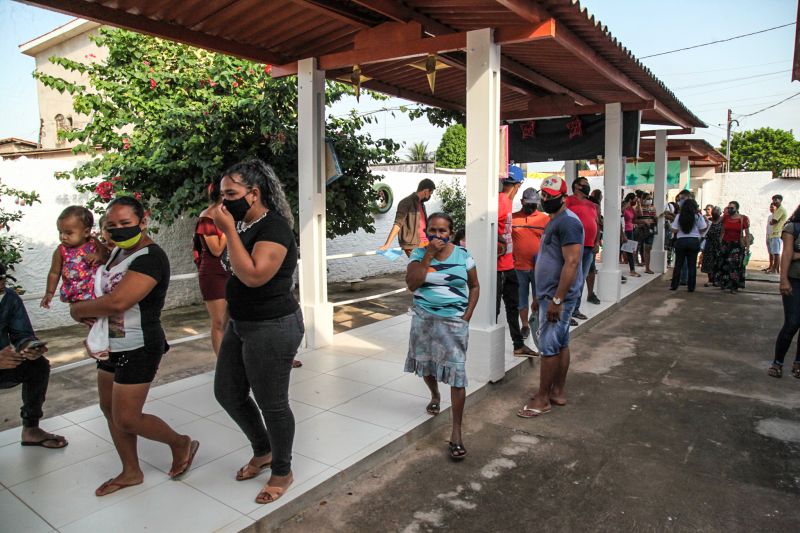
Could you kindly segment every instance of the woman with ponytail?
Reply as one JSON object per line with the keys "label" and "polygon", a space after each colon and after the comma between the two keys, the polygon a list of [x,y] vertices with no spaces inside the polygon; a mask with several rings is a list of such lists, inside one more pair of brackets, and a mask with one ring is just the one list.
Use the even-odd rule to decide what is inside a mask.
{"label": "woman with ponytail", "polygon": [[683,265],[685,260],[688,268],[688,292],[694,292],[696,286],[697,258],[700,248],[700,236],[707,227],[706,219],[699,213],[698,204],[691,198],[685,200],[681,206],[679,214],[674,220],[671,226],[676,238],[675,240],[676,266],[673,270],[670,290],[678,290],[681,273],[680,265]]}
{"label": "woman with ponytail", "polygon": [[274,502],[282,496],[292,483],[291,456],[295,423],[288,399],[289,378],[294,358],[304,333],[303,318],[298,304],[291,292],[298,254],[293,230],[294,220],[281,185],[271,167],[256,158],[236,164],[224,172],[221,184],[222,203],[211,210],[213,220],[228,240],[225,261],[232,272],[225,291],[230,318],[223,337],[217,362],[214,388],[216,399],[247,436],[253,451],[252,459],[236,473],[236,479],[241,481],[257,477],[266,468],[271,467],[271,476],[254,501],[261,504]]}

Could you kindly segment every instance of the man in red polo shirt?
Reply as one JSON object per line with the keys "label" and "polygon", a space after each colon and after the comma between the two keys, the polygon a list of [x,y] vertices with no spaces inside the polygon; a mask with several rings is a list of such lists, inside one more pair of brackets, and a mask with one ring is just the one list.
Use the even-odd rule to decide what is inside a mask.
{"label": "man in red polo shirt", "polygon": [[[566,201],[566,207],[578,216],[584,228],[584,244],[581,258],[583,278],[580,295],[582,295],[584,285],[591,266],[593,256],[598,242],[599,212],[597,204],[589,199],[591,188],[586,177],[578,177],[572,184],[573,195],[568,197]],[[580,312],[580,296],[572,316],[583,321],[589,317]]]}

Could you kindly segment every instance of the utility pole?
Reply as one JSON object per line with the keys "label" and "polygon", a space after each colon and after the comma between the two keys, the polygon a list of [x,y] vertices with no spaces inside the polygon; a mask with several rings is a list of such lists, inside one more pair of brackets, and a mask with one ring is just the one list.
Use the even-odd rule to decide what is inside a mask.
{"label": "utility pole", "polygon": [[731,109],[727,109],[727,133],[726,140],[727,138],[726,147],[726,171],[730,172],[729,171],[730,159],[731,130],[731,119],[732,113]]}

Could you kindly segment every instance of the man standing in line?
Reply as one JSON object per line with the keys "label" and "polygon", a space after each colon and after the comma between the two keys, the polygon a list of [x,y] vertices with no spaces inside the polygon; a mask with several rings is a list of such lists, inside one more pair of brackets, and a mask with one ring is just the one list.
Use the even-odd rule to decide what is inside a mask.
{"label": "man standing in line", "polygon": [[534,356],[539,355],[524,344],[519,322],[519,285],[514,267],[512,229],[512,203],[524,180],[524,175],[522,169],[516,166],[509,166],[507,176],[502,183],[502,190],[498,196],[498,244],[496,316],[499,316],[501,297],[505,306],[506,317],[511,338],[513,343],[514,355],[519,356]]}
{"label": "man standing in line", "polygon": [[384,245],[380,247],[380,251],[389,249],[395,237],[398,237],[398,243],[408,257],[415,248],[427,246],[428,242],[426,232],[427,213],[424,205],[432,196],[436,186],[431,179],[426,178],[420,181],[416,191],[398,203],[394,224]]}
{"label": "man standing in line", "polygon": [[581,269],[582,254],[585,241],[583,227],[575,214],[566,208],[565,201],[567,190],[566,182],[560,176],[551,176],[543,182],[541,190],[541,204],[544,211],[549,214],[551,219],[546,228],[535,269],[536,285],[536,295],[539,301],[539,315],[540,323],[539,348],[542,357],[539,390],[516,414],[523,418],[532,418],[550,412],[553,404],[563,406],[567,404],[565,386],[570,361],[569,338],[569,321],[573,310],[580,296],[583,275]]}
{"label": "man standing in line", "polygon": [[[539,193],[533,188],[524,189],[521,201],[522,209],[512,214],[512,234],[514,266],[519,284],[519,314],[522,327],[521,331],[523,339],[527,339],[530,334],[528,307],[530,302],[532,313],[538,312],[538,303],[535,296],[535,280],[534,275],[535,259],[539,252],[541,239],[549,219],[546,214],[538,210],[538,205],[540,200]],[[533,294],[532,303],[529,297]]]}
{"label": "man standing in line", "polygon": [[583,226],[584,232],[584,242],[581,261],[583,277],[581,283],[579,298],[572,315],[576,319],[585,320],[589,317],[580,312],[580,299],[586,279],[589,273],[594,255],[598,244],[599,234],[598,230],[599,224],[599,213],[598,206],[588,198],[591,190],[587,177],[578,177],[572,184],[573,195],[566,198],[565,206],[578,217]]}
{"label": "man standing in line", "polygon": [[781,194],[777,194],[772,197],[772,202],[775,208],[770,224],[770,231],[768,243],[769,252],[771,259],[772,269],[767,272],[775,274],[780,273],[780,260],[782,245],[781,234],[788,218],[788,214],[786,210],[782,205],[783,198]]}

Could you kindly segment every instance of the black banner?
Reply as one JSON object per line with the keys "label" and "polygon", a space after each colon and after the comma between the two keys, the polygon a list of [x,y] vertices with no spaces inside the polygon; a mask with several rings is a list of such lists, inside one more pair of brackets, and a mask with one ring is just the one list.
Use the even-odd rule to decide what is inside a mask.
{"label": "black banner", "polygon": [[[605,154],[605,114],[593,114],[554,119],[534,120],[513,122],[509,126],[509,159],[515,163],[588,159],[594,159]],[[639,139],[639,111],[628,111],[623,113],[623,157],[638,157]]]}

